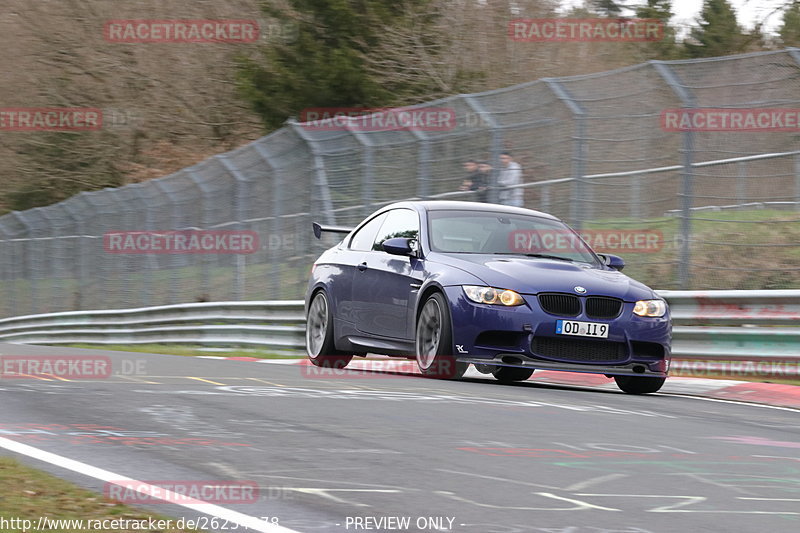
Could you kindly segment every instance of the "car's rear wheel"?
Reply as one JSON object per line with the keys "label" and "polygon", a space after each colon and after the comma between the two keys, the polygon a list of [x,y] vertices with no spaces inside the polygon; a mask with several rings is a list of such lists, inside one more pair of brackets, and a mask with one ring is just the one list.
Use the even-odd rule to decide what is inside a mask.
{"label": "car's rear wheel", "polygon": [[535,369],[531,369],[512,367],[497,367],[492,373],[497,380],[503,383],[508,383],[528,380],[532,375]]}
{"label": "car's rear wheel", "polygon": [[654,393],[661,389],[666,379],[663,377],[649,377],[627,376],[615,376],[614,378],[619,388],[623,391],[630,394],[639,394]]}
{"label": "car's rear wheel", "polygon": [[415,339],[417,363],[422,375],[443,379],[460,379],[469,367],[467,363],[458,362],[452,352],[452,332],[449,309],[444,297],[441,293],[434,293],[424,303],[417,322]]}
{"label": "car's rear wheel", "polygon": [[314,295],[309,306],[306,325],[306,346],[309,359],[315,366],[331,368],[344,368],[354,356],[343,354],[335,349],[334,341],[333,318],[325,291],[319,291]]}

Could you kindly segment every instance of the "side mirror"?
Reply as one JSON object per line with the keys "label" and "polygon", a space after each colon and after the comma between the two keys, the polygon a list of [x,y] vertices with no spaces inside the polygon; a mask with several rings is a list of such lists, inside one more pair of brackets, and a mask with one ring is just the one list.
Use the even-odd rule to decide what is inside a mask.
{"label": "side mirror", "polygon": [[382,247],[384,251],[392,255],[407,256],[411,257],[416,255],[416,239],[408,238],[392,238],[382,242]]}
{"label": "side mirror", "polygon": [[615,270],[619,271],[623,270],[625,264],[624,260],[620,257],[616,255],[610,254],[597,254],[602,260],[605,265]]}

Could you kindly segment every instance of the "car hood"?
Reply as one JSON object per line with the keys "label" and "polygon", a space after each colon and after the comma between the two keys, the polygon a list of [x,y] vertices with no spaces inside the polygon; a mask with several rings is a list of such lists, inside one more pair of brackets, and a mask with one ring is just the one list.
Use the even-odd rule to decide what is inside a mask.
{"label": "car hood", "polygon": [[479,278],[486,284],[499,288],[512,289],[525,294],[535,294],[541,292],[560,292],[576,294],[575,287],[580,286],[586,289],[586,295],[600,295],[621,298],[627,301],[633,301],[658,297],[645,285],[615,270],[605,270],[568,262],[538,258],[474,254],[455,254],[437,253],[431,255],[430,260],[468,272]]}

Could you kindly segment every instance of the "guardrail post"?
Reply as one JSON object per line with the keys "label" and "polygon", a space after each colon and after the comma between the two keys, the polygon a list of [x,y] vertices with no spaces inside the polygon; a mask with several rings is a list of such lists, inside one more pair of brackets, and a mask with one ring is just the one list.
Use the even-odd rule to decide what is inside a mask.
{"label": "guardrail post", "polygon": [[[681,244],[678,265],[678,283],[680,288],[685,289],[689,287],[691,280],[691,211],[693,200],[694,173],[693,169],[694,131],[688,130],[683,132],[682,165],[681,220],[681,234],[683,240]],[[661,61],[651,60],[650,62],[681,102],[684,109],[696,108],[694,95],[667,64]]]}

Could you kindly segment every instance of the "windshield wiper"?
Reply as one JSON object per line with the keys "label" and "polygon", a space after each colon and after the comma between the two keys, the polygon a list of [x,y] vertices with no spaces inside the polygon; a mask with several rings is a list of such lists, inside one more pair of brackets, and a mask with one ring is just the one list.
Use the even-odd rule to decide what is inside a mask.
{"label": "windshield wiper", "polygon": [[575,262],[575,260],[566,257],[547,254],[537,253],[508,252],[494,252],[493,255],[518,255],[530,257],[559,260],[571,262]]}

